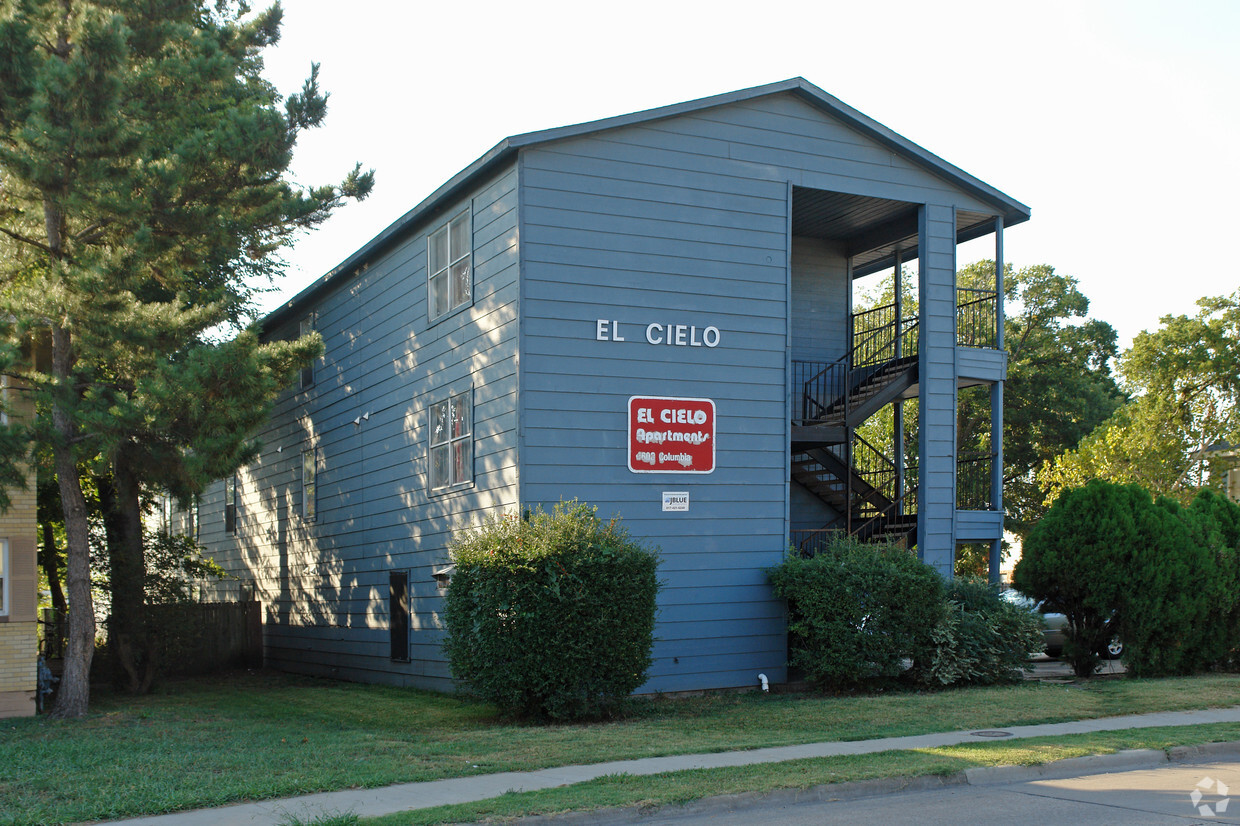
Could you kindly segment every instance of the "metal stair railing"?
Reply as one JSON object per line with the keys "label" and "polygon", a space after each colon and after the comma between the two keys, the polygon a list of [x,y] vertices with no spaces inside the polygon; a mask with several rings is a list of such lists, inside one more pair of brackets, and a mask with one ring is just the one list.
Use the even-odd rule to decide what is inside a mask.
{"label": "metal stair railing", "polygon": [[906,492],[868,520],[859,525],[852,531],[852,535],[865,540],[878,536],[889,535],[890,531],[884,530],[893,525],[898,525],[901,533],[907,533],[916,527],[917,503],[917,486],[912,486]]}
{"label": "metal stair railing", "polygon": [[918,318],[896,319],[894,303],[852,315],[849,333],[850,347],[846,354],[832,363],[793,361],[794,382],[799,383],[802,391],[800,421],[804,423],[822,422],[835,418],[847,424],[855,398],[867,387],[867,381],[882,373],[883,369],[894,363],[907,363],[916,357]]}

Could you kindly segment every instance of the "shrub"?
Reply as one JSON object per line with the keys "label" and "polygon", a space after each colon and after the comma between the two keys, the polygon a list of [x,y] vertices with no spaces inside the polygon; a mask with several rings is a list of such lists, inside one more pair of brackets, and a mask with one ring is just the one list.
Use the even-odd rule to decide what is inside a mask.
{"label": "shrub", "polygon": [[1153,507],[1148,493],[1136,485],[1123,486],[1095,479],[1083,487],[1062,492],[1024,541],[1022,557],[1014,569],[1013,580],[1018,590],[1035,599],[1044,600],[1048,609],[1064,613],[1068,622],[1064,654],[1078,676],[1091,677],[1098,663],[1098,653],[1116,633],[1125,589],[1132,587],[1132,557],[1141,537],[1137,524],[1138,514]]}
{"label": "shrub", "polygon": [[914,675],[921,682],[933,685],[974,684],[990,684],[1022,680],[1022,669],[1029,669],[1029,653],[1041,650],[1043,642],[1042,623],[1037,616],[1000,598],[995,588],[980,579],[957,579],[945,585],[946,601],[939,621],[931,633],[933,647],[927,659],[916,664]]}
{"label": "shrub", "polygon": [[1117,634],[1124,642],[1124,662],[1132,676],[1179,674],[1201,670],[1227,658],[1232,639],[1224,626],[1235,603],[1235,568],[1220,539],[1229,529],[1231,512],[1207,500],[1192,511],[1165,497],[1154,502],[1143,488],[1094,480],[1081,488],[1063,492],[1031,533],[1013,576],[1016,587],[1066,615],[1069,624],[1065,654],[1079,677],[1091,675],[1100,650]]}
{"label": "shrub", "polygon": [[1206,630],[1213,645],[1218,665],[1229,668],[1240,666],[1240,569],[1240,506],[1211,490],[1206,489],[1199,492],[1188,508],[1190,515],[1199,522],[1198,529],[1205,534],[1207,544],[1214,554],[1216,565],[1215,583],[1216,601],[1212,606]]}
{"label": "shrub", "polygon": [[631,540],[615,519],[603,522],[594,509],[574,501],[556,506],[551,514],[539,510],[522,519],[511,515],[489,519],[482,527],[453,540],[452,551],[456,568],[448,588],[446,614],[448,633],[446,648],[454,676],[467,682],[478,695],[499,705],[508,714],[565,721],[612,714],[619,702],[644,682],[651,660],[657,587],[657,557]]}
{"label": "shrub", "polygon": [[776,594],[788,602],[791,665],[802,669],[808,680],[834,686],[852,685],[870,678],[897,677],[904,671],[904,659],[925,659],[932,646],[930,633],[940,618],[944,584],[938,574],[906,550],[893,546],[866,544],[847,538],[834,540],[809,560],[793,556],[768,572]]}
{"label": "shrub", "polygon": [[1125,644],[1124,660],[1127,671],[1134,677],[1186,674],[1203,670],[1224,657],[1227,648],[1219,645],[1218,629],[1210,626],[1211,610],[1223,600],[1217,561],[1212,550],[1207,523],[1188,513],[1177,501],[1161,497],[1137,514],[1139,539],[1132,553],[1131,569],[1121,598],[1116,631]]}

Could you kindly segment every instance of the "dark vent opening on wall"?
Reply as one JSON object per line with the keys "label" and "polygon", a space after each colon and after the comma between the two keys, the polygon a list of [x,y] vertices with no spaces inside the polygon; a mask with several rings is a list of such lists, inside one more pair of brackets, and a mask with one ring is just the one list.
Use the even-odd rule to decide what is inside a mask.
{"label": "dark vent opening on wall", "polygon": [[391,658],[394,661],[409,662],[409,617],[408,572],[391,572],[389,579],[389,603]]}

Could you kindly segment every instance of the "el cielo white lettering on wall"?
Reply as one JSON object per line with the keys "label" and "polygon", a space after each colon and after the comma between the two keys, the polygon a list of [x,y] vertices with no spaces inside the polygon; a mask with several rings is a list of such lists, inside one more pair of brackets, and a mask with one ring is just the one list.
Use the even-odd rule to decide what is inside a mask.
{"label": "el cielo white lettering on wall", "polygon": [[[696,325],[653,322],[645,326],[645,339],[648,344],[713,348],[719,345],[721,337],[720,329],[713,325],[700,328]],[[620,324],[617,320],[596,319],[596,340],[623,342],[627,340],[621,331]]]}

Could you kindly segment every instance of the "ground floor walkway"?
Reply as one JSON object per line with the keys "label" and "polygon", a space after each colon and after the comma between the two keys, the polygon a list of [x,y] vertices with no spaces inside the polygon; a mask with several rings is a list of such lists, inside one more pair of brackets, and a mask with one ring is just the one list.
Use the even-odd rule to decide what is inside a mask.
{"label": "ground floor walkway", "polygon": [[681,755],[485,775],[397,785],[375,789],[356,789],[120,821],[110,823],[138,826],[271,826],[297,818],[308,821],[325,813],[349,813],[369,817],[410,810],[490,799],[511,791],[529,791],[579,783],[614,774],[648,775],[687,770],[760,764],[812,758],[939,747],[1012,738],[1054,736],[1142,728],[1240,722],[1240,706],[1231,708],[1121,716],[1051,724],[1013,726],[998,730],[949,732],[848,742],[830,742],[717,753]]}

